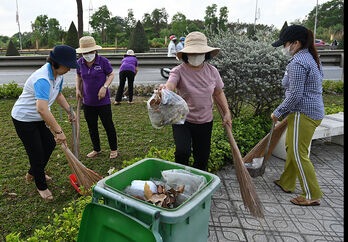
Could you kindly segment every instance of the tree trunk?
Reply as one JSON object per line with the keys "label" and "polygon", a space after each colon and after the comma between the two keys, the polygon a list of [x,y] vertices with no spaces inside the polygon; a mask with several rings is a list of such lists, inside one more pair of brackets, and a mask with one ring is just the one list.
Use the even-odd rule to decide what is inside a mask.
{"label": "tree trunk", "polygon": [[77,9],[78,25],[78,38],[80,39],[83,35],[83,13],[82,0],[76,0],[77,5]]}

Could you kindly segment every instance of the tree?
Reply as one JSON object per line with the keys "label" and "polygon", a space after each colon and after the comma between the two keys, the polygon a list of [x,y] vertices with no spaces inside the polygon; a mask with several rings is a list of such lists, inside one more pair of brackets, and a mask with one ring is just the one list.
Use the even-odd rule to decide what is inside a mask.
{"label": "tree", "polygon": [[67,34],[66,40],[65,44],[70,46],[74,48],[78,48],[79,46],[79,42],[78,33],[75,25],[73,21],[72,21],[68,31]]}
{"label": "tree", "polygon": [[218,26],[218,19],[216,15],[217,7],[217,5],[215,4],[210,5],[212,6],[207,6],[205,13],[206,13],[205,17],[204,18],[205,21],[204,22],[205,25],[208,29],[209,30],[215,33],[217,32]]}
{"label": "tree", "polygon": [[128,48],[128,49],[132,49],[135,53],[142,53],[149,50],[149,46],[148,41],[146,37],[144,29],[140,21],[138,21],[130,37]]}
{"label": "tree", "polygon": [[9,42],[6,53],[6,56],[20,56],[20,54],[14,44],[12,40],[12,38]]}
{"label": "tree", "polygon": [[[344,0],[333,0],[319,5],[318,4],[317,24],[317,29],[316,38],[319,38],[328,41],[332,38],[339,40],[343,36],[344,30]],[[313,9],[304,20],[304,24],[308,29],[314,30],[315,23],[316,7],[313,8]]]}
{"label": "tree", "polygon": [[76,0],[77,5],[77,9],[78,25],[78,38],[80,39],[83,35],[83,9],[82,0]]}
{"label": "tree", "polygon": [[56,43],[57,42],[61,41],[63,34],[64,33],[59,24],[58,20],[54,18],[50,18],[47,22],[48,28],[47,34],[48,38],[48,47],[53,47]]}
{"label": "tree", "polygon": [[220,8],[219,21],[218,20],[219,29],[225,31],[227,30],[228,16],[228,10],[226,6]]}
{"label": "tree", "polygon": [[90,25],[94,31],[99,33],[101,38],[102,43],[105,43],[106,41],[106,35],[105,31],[108,24],[110,20],[111,16],[111,14],[106,5],[102,5],[91,17]]}
{"label": "tree", "polygon": [[48,35],[47,37],[48,31],[48,16],[46,15],[38,15],[35,20],[32,24],[33,35],[31,36],[33,37],[32,41],[34,44],[35,45],[37,40],[39,42],[41,46],[46,46],[48,42]]}
{"label": "tree", "polygon": [[166,8],[157,9],[156,7],[151,14],[151,19],[153,23],[153,30],[155,34],[156,37],[160,37],[161,28],[167,28],[168,20],[168,14],[165,9]]}
{"label": "tree", "polygon": [[173,16],[171,24],[171,32],[176,34],[178,36],[184,36],[189,33],[186,32],[187,23],[186,16],[183,14],[179,12]]}

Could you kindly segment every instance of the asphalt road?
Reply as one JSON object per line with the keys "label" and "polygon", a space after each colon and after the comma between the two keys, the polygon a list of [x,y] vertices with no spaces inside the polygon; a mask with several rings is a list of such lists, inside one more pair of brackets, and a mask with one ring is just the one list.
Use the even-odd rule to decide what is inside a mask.
{"label": "asphalt road", "polygon": [[[22,69],[14,68],[0,68],[0,84],[5,84],[15,81],[19,86],[23,86],[26,80],[36,69],[32,68],[20,68]],[[135,78],[135,85],[151,85],[153,84],[158,85],[166,82],[166,79],[163,78],[160,73],[160,68],[154,67],[139,67],[139,71]],[[324,80],[342,80],[342,76],[343,68],[335,66],[323,66],[324,74]],[[65,74],[64,77],[64,86],[73,87],[75,84],[75,77],[76,73],[74,69]],[[119,68],[114,68],[115,76],[114,80],[112,85],[118,85],[118,73]]]}

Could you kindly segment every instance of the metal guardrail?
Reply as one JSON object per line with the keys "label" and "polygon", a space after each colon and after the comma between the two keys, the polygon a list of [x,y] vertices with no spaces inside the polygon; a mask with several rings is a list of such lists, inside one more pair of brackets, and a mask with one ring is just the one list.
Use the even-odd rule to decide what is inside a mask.
{"label": "metal guardrail", "polygon": [[[48,55],[37,55],[33,56],[0,56],[0,68],[15,67],[35,67],[42,66],[46,61]],[[167,58],[167,54],[162,52],[154,53],[136,53],[137,58],[140,66],[146,66],[169,67],[173,67],[181,63],[174,58],[168,57]],[[344,50],[318,50],[318,53],[323,65],[326,66],[338,66],[343,67],[344,59]],[[122,58],[124,57],[124,53],[120,54],[100,54],[107,58],[111,62],[112,66],[118,67],[121,63]]]}

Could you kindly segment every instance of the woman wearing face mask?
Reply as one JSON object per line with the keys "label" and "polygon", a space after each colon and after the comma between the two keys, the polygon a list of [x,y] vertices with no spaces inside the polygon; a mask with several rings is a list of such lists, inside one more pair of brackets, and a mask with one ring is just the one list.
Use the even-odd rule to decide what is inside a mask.
{"label": "woman wearing face mask", "polygon": [[177,57],[183,61],[182,64],[172,69],[168,80],[165,85],[162,84],[158,89],[166,88],[172,91],[176,89],[178,94],[185,99],[189,107],[189,111],[184,125],[172,125],[174,139],[176,147],[175,156],[175,162],[188,165],[189,159],[191,155],[191,146],[193,152],[194,162],[193,167],[206,171],[210,153],[211,137],[213,122],[213,97],[223,109],[224,115],[222,124],[232,126],[230,113],[225,95],[222,89],[224,85],[217,69],[205,61],[217,55],[220,49],[207,46],[207,37],[202,32],[192,32],[186,36],[184,48],[177,53]]}
{"label": "woman wearing face mask", "polygon": [[[83,98],[84,109],[84,113],[93,147],[93,151],[87,154],[87,158],[92,158],[101,153],[100,141],[98,127],[98,118],[99,116],[106,131],[106,132],[111,152],[109,158],[113,159],[118,156],[116,131],[112,120],[111,103],[108,87],[109,87],[114,77],[113,69],[109,61],[105,58],[97,54],[97,50],[102,48],[101,46],[97,45],[93,37],[89,36],[85,36],[79,39],[80,48],[75,51],[78,53],[82,53],[82,57],[77,61],[81,67],[77,69],[76,84],[76,98]],[[80,90],[82,81],[82,91]]]}
{"label": "woman wearing face mask", "polygon": [[[52,178],[45,174],[45,168],[56,144],[66,143],[66,137],[62,129],[52,114],[50,108],[55,100],[67,113],[70,121],[75,121],[70,115],[70,107],[62,93],[63,75],[68,72],[71,68],[77,68],[78,64],[76,61],[76,52],[74,48],[66,45],[57,45],[50,53],[46,64],[32,74],[27,80],[24,85],[23,91],[16,102],[12,110],[11,114],[16,131],[24,146],[30,162],[30,168],[25,177],[28,182],[34,180],[38,191],[40,195],[43,199],[52,200],[53,196],[47,185],[46,181]],[[55,132],[55,138],[51,132]]]}
{"label": "woman wearing face mask", "polygon": [[322,86],[323,74],[321,65],[314,42],[313,32],[300,25],[292,25],[283,30],[280,35],[278,40],[271,45],[275,47],[283,46],[282,50],[284,54],[290,57],[282,83],[285,89],[285,98],[281,104],[277,107],[271,115],[271,117],[276,123],[280,117],[288,116],[287,119],[288,127],[286,137],[287,157],[284,170],[279,180],[275,180],[274,183],[287,193],[295,191],[296,179],[299,178],[303,193],[297,197],[290,200],[295,205],[309,206],[320,205],[320,199],[323,195],[319,186],[313,166],[308,156],[308,150],[315,130],[320,124],[325,114],[322,93]]}

